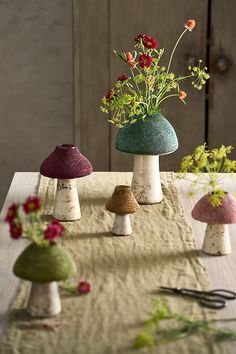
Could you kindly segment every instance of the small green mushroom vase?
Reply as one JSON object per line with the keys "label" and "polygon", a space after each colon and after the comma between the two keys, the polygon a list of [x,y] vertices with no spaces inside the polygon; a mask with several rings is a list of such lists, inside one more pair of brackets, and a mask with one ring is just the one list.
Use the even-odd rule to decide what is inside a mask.
{"label": "small green mushroom vase", "polygon": [[13,273],[18,277],[32,282],[31,290],[27,306],[27,312],[34,317],[48,317],[58,315],[61,311],[61,304],[57,281],[68,279],[66,278],[73,276],[76,272],[76,266],[70,255],[59,245],[53,242],[51,242],[49,246],[42,246],[32,243],[22,252],[16,261],[13,268]]}
{"label": "small green mushroom vase", "polygon": [[131,187],[135,197],[139,204],[152,204],[161,202],[163,196],[160,179],[159,160],[159,156],[169,154],[178,149],[178,140],[174,129],[167,119],[160,114],[155,114],[157,115],[148,116],[144,119],[140,116],[134,117],[137,119],[135,123],[129,123],[120,129],[117,136],[115,146],[118,151],[134,154],[134,165],[132,182]]}

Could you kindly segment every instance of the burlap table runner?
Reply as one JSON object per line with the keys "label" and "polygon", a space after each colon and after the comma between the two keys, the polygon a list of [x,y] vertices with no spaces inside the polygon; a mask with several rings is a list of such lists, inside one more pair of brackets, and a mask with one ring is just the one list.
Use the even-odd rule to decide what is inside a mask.
{"label": "burlap table runner", "polygon": [[[128,173],[97,173],[78,180],[78,188],[81,205],[82,217],[80,221],[64,223],[66,234],[62,242],[75,258],[78,266],[78,273],[75,281],[86,279],[92,283],[92,292],[84,296],[74,296],[62,292],[62,301],[63,311],[58,317],[44,320],[32,319],[24,312],[29,286],[28,282],[21,282],[19,293],[12,307],[11,314],[2,343],[0,352],[6,354],[34,354],[38,353],[53,354],[118,354],[138,353],[133,347],[134,339],[142,329],[152,307],[152,298],[157,296],[156,288],[161,285],[165,285],[204,289],[210,288],[208,276],[198,253],[192,232],[186,221],[173,181],[173,175],[169,173],[161,173],[164,196],[163,203],[150,206],[144,206],[132,217],[133,231],[132,235],[127,237],[112,237],[111,230],[114,215],[104,209],[105,201],[112,193],[116,184],[130,184],[132,175]],[[190,353],[225,353],[224,345],[216,345],[204,336],[193,336],[170,344],[155,346],[154,353],[177,353],[181,354]],[[165,297],[173,310],[190,315],[198,315],[206,319],[211,312],[199,306],[196,301],[191,301],[177,297]],[[45,178],[41,178],[39,194],[43,201],[44,214],[51,214],[56,182]]]}

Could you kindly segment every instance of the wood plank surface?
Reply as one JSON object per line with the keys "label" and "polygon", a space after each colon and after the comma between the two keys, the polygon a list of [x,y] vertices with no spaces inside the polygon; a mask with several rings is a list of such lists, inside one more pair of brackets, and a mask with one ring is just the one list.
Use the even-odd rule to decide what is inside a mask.
{"label": "wood plank surface", "polygon": [[[236,4],[234,0],[228,0],[224,2],[220,0],[212,0],[211,19],[211,39],[210,66],[211,78],[209,82],[210,88],[209,105],[209,147],[212,148],[223,144],[236,146],[236,137],[235,139],[236,123],[235,115],[236,107],[235,92],[236,70],[235,64],[236,58],[236,49],[234,44],[236,31],[235,10],[235,6]],[[236,149],[231,155],[236,159]]]}
{"label": "wood plank surface", "polygon": [[[190,2],[186,0],[174,1],[176,0],[151,0],[147,2],[146,0],[110,0],[110,57],[111,87],[119,74],[128,74],[128,69],[125,64],[116,58],[112,51],[114,49],[121,51],[128,51],[132,49],[134,37],[139,33],[147,33],[158,39],[160,48],[165,47],[164,62],[166,64],[174,44],[182,30],[187,19],[195,17],[197,25],[193,32],[187,34],[178,48],[174,59],[172,68],[175,72],[182,73],[187,73],[188,59],[195,58],[201,58],[204,62],[206,57],[207,18],[208,0]],[[161,157],[160,162],[160,166],[161,170],[178,170],[181,157],[191,152],[195,146],[199,145],[205,141],[205,97],[204,90],[199,92],[193,89],[190,83],[181,87],[188,92],[187,107],[182,104],[178,99],[169,100],[167,104],[163,106],[166,118],[171,122],[175,129],[179,139],[179,147],[178,151],[170,155]],[[112,129],[111,146],[111,170],[132,170],[133,158],[127,154],[116,151],[114,147],[117,129]]]}
{"label": "wood plank surface", "polygon": [[[201,257],[203,258],[207,271],[212,282],[212,288],[230,289],[236,292],[236,224],[231,224],[229,227],[231,237],[232,253],[226,256],[213,256],[207,255],[201,252]],[[184,180],[176,180],[176,184],[179,192],[180,199],[182,204],[188,221],[194,233],[198,249],[201,250],[203,242],[206,227],[205,223],[198,222],[191,217],[192,208],[204,193],[202,191],[198,191],[194,197],[190,198],[187,195],[191,182]],[[223,182],[222,187],[236,197],[236,174],[232,177],[227,177]],[[236,301],[228,302],[228,306],[219,312],[224,317],[236,317]],[[191,179],[191,174],[189,174],[189,179]]]}
{"label": "wood plank surface", "polygon": [[76,143],[79,147],[81,151],[91,162],[95,170],[109,170],[110,143],[110,128],[107,122],[107,116],[100,111],[101,100],[102,96],[106,93],[109,87],[108,52],[109,43],[108,30],[108,0],[74,0],[74,42],[75,98],[75,122],[76,136],[75,134]]}
{"label": "wood plank surface", "polygon": [[72,10],[71,1],[57,0],[25,1],[17,0],[0,1],[0,31],[1,35],[0,48],[0,78],[1,82],[0,89],[0,150],[1,172],[0,206],[4,200],[9,187],[9,183],[15,171],[31,171],[38,170],[42,161],[54,148],[57,144],[73,142],[73,95],[72,84],[73,80],[72,69],[73,56],[72,51]]}
{"label": "wood plank surface", "polygon": [[[7,319],[9,306],[15,293],[18,280],[12,275],[12,267],[17,256],[21,252],[24,247],[24,243],[11,241],[8,235],[8,231],[6,225],[0,225],[0,231],[1,235],[0,242],[0,328],[0,335],[1,335],[3,327]],[[200,253],[203,260],[212,283],[212,288],[224,288],[236,291],[236,236],[236,225],[230,225],[230,229],[232,246],[232,252],[230,255],[218,257],[210,256]],[[22,202],[27,196],[35,193],[38,185],[39,177],[39,173],[16,173],[11,184],[7,197],[0,215],[1,221],[4,217],[8,206],[15,201]],[[201,250],[205,228],[205,225],[192,219],[191,216],[191,210],[193,206],[203,193],[200,192],[190,200],[186,196],[190,182],[184,180],[178,181],[177,179],[176,184],[178,189],[180,198],[182,204],[188,221],[194,233],[199,250]],[[228,307],[219,311],[219,315],[223,317],[236,317],[236,301],[228,302]],[[223,187],[230,192],[236,197],[236,175],[225,179]],[[231,345],[231,353],[234,354],[236,351],[236,342]]]}

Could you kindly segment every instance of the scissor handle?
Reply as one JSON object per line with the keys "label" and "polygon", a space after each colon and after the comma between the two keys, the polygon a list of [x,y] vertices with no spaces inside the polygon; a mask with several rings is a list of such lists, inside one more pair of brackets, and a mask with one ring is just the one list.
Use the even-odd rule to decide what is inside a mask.
{"label": "scissor handle", "polygon": [[236,299],[236,292],[230,291],[231,290],[221,289],[215,289],[210,291],[209,292],[209,293],[213,293],[217,295],[219,297],[226,300],[232,300]]}
{"label": "scissor handle", "polygon": [[183,289],[178,289],[180,293],[191,296],[192,295],[199,298],[204,297],[209,297],[222,299],[227,300],[232,300],[236,299],[236,293],[232,291],[224,289],[215,289],[208,291],[196,290],[181,288]]}
{"label": "scissor handle", "polygon": [[191,289],[181,288],[177,288],[165,287],[161,286],[160,288],[164,290],[171,291],[177,294],[192,297],[198,299],[201,304],[209,308],[216,309],[221,309],[225,307],[227,305],[226,300],[232,300],[236,299],[236,292],[224,289],[215,289],[208,291],[197,290]]}
{"label": "scissor handle", "polygon": [[[225,308],[227,304],[225,300],[223,295],[216,293],[215,294],[215,290],[211,291],[202,291],[196,290],[182,289],[182,294],[185,295],[198,299],[201,304],[206,307],[214,309],[220,309]],[[232,294],[230,298],[231,300],[232,298]],[[229,299],[228,295],[226,299]]]}
{"label": "scissor handle", "polygon": [[199,302],[206,307],[214,309],[221,309],[226,307],[227,305],[226,301],[222,299],[216,298],[209,298],[205,297],[207,298],[199,298]]}

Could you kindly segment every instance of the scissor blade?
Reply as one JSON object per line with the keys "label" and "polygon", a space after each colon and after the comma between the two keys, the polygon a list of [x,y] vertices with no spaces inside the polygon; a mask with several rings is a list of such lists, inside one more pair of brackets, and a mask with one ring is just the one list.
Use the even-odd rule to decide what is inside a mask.
{"label": "scissor blade", "polygon": [[159,288],[160,290],[164,290],[176,293],[181,293],[181,289],[179,288],[175,288],[163,286],[160,286]]}

